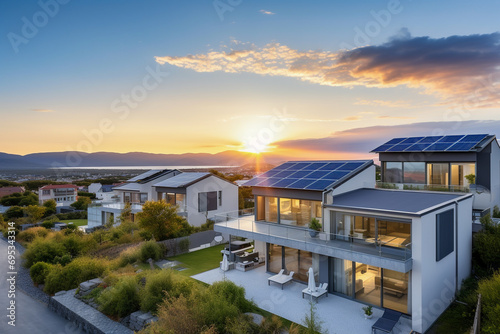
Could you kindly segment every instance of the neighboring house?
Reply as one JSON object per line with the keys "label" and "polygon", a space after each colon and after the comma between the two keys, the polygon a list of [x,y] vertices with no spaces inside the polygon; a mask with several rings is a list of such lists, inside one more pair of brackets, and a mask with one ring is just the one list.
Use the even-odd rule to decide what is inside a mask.
{"label": "neighboring house", "polygon": [[[421,333],[425,332],[453,300],[463,280],[470,275],[472,238],[471,219],[473,194],[375,189],[375,167],[372,160],[366,161],[294,161],[285,163],[254,178],[245,184],[252,187],[255,198],[256,208],[251,216],[240,216],[230,213],[216,216],[215,231],[255,240],[255,250],[265,257],[266,269],[269,273],[277,273],[282,269],[295,272],[294,279],[306,283],[308,268],[313,267],[316,282],[328,283],[328,291],[335,295],[378,307],[397,310],[411,317],[413,330]],[[317,237],[307,229],[312,218],[316,218],[322,222],[322,229]]]}
{"label": "neighboring house", "polygon": [[40,205],[41,205],[48,200],[52,199],[56,201],[57,206],[68,206],[77,200],[78,196],[77,192],[78,188],[76,185],[68,184],[62,185],[48,185],[41,187],[38,191],[39,201]]}
{"label": "neighboring house", "polygon": [[157,183],[153,186],[157,194],[156,200],[163,199],[170,203],[179,207],[178,212],[185,217],[192,226],[199,226],[215,215],[220,213],[238,210],[238,186],[233,183],[207,172],[186,172]]}
{"label": "neighboring house", "polygon": [[[500,147],[494,135],[478,134],[479,135],[455,135],[399,138],[395,138],[374,149],[372,152],[378,153],[381,164],[381,181],[377,187],[393,187],[410,190],[430,190],[460,192],[470,192],[474,194],[474,215],[477,217],[490,212],[494,205],[498,205],[500,201]],[[467,175],[474,175],[476,184],[470,184]]]}
{"label": "neighboring house", "polygon": [[204,223],[215,214],[230,211],[236,211],[238,207],[238,190],[235,184],[208,173],[184,173],[178,170],[152,170],[135,177],[118,186],[113,187],[113,192],[119,201],[112,203],[93,203],[88,210],[89,227],[100,226],[111,220],[118,223],[118,218],[126,203],[131,203],[133,220],[137,213],[142,211],[142,205],[147,201],[164,200],[179,207],[178,211],[180,215],[185,217],[192,226],[199,226]]}
{"label": "neighboring house", "polygon": [[114,195],[113,189],[114,185],[103,185],[100,183],[93,183],[88,186],[88,192],[93,193],[95,194],[97,199],[102,201],[105,202],[112,202],[114,199],[115,193]]}
{"label": "neighboring house", "polygon": [[0,198],[11,195],[15,193],[24,193],[25,191],[25,187],[19,187],[15,186],[13,187],[0,187]]}

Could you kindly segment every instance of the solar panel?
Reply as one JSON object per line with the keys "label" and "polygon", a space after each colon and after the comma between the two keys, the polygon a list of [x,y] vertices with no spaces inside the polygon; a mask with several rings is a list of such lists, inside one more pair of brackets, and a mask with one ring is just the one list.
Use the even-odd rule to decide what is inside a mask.
{"label": "solar panel", "polygon": [[392,145],[397,144],[401,142],[407,138],[396,138],[392,139],[385,144],[390,144]]}
{"label": "solar panel", "polygon": [[331,172],[329,171],[323,170],[319,170],[317,171],[312,172],[308,175],[308,179],[309,178],[319,179],[323,177],[329,173]]}
{"label": "solar panel", "polygon": [[285,178],[283,177],[288,177],[297,171],[293,170],[285,170],[283,171],[282,171],[274,175],[274,177]]}
{"label": "solar panel", "polygon": [[443,151],[450,147],[453,144],[451,143],[433,143],[435,144],[432,144],[427,148],[423,151]]}
{"label": "solar panel", "polygon": [[302,162],[300,163],[296,163],[293,167],[294,170],[299,170],[304,168],[310,165],[310,163],[306,162]]}
{"label": "solar panel", "polygon": [[441,139],[436,142],[440,143],[454,143],[458,141],[464,137],[463,135],[453,135],[451,136],[445,136]]}
{"label": "solar panel", "polygon": [[285,163],[276,167],[273,169],[271,170],[284,170],[296,164],[297,163],[288,162],[286,163]]}
{"label": "solar panel", "polygon": [[398,144],[387,150],[387,152],[401,152],[413,145],[411,144]]}
{"label": "solar panel", "polygon": [[302,169],[305,170],[317,170],[326,165],[328,164],[326,163],[312,163],[309,165]]}
{"label": "solar panel", "polygon": [[286,187],[286,188],[303,189],[304,189],[309,185],[316,181],[317,180],[311,179],[299,179],[301,180],[297,180],[293,183]]}
{"label": "solar panel", "polygon": [[352,171],[358,168],[363,165],[363,163],[355,162],[349,162],[351,163],[346,163],[346,164],[338,168],[338,170]]}
{"label": "solar panel", "polygon": [[305,187],[305,189],[312,190],[324,190],[334,183],[334,181],[328,180],[318,180]]}
{"label": "solar panel", "polygon": [[426,136],[428,137],[424,137],[419,143],[433,143],[443,138],[443,136]]}
{"label": "solar panel", "polygon": [[452,146],[447,149],[447,151],[467,151],[473,148],[476,144],[475,142],[468,142],[470,143],[464,142],[459,142],[452,145]]}
{"label": "solar panel", "polygon": [[[265,178],[255,177],[254,178],[244,183],[244,186],[255,186]],[[266,177],[265,179],[267,179]]]}
{"label": "solar panel", "polygon": [[432,144],[430,143],[417,143],[412,145],[404,151],[407,152],[422,151],[426,148]]}
{"label": "solar panel", "polygon": [[425,137],[409,137],[411,138],[407,138],[400,143],[402,144],[413,144],[419,141]]}
{"label": "solar panel", "polygon": [[328,163],[324,166],[318,169],[321,170],[326,170],[330,172],[331,171],[336,169],[341,166],[345,164],[345,162],[330,162],[332,163]]}
{"label": "solar panel", "polygon": [[296,178],[298,179],[306,177],[309,174],[311,174],[311,172],[310,170],[306,171],[304,170],[300,170],[290,175],[289,178]]}
{"label": "solar panel", "polygon": [[478,134],[480,135],[467,135],[458,142],[473,142],[478,143],[484,139],[487,135],[483,134]]}
{"label": "solar panel", "polygon": [[257,184],[255,185],[257,186],[264,187],[268,187],[275,183],[276,183],[282,179],[279,178],[266,178]]}
{"label": "solar panel", "polygon": [[274,170],[270,170],[264,173],[259,175],[259,177],[270,177],[275,175],[281,171],[277,170],[273,169]]}
{"label": "solar panel", "polygon": [[335,180],[337,180],[349,174],[349,172],[347,171],[333,171],[323,177],[322,179]]}
{"label": "solar panel", "polygon": [[[471,135],[456,135],[436,136],[418,137],[396,138],[385,143],[376,148],[371,152],[407,152],[430,151],[469,151],[474,150],[479,143],[489,136],[485,134],[473,134]],[[457,145],[459,144],[465,144],[463,145]]]}
{"label": "solar panel", "polygon": [[281,179],[281,180],[273,184],[273,187],[282,188],[284,188],[293,183],[297,181],[297,179]]}

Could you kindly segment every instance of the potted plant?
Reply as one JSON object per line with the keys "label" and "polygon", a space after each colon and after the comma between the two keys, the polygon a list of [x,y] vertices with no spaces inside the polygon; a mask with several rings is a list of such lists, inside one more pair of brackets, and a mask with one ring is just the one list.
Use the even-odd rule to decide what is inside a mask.
{"label": "potted plant", "polygon": [[368,306],[366,306],[362,308],[364,312],[365,318],[366,319],[371,319],[373,315],[372,306],[370,305]]}
{"label": "potted plant", "polygon": [[317,236],[319,231],[321,230],[322,226],[318,219],[316,218],[312,218],[309,224],[309,232],[311,237],[315,237]]}

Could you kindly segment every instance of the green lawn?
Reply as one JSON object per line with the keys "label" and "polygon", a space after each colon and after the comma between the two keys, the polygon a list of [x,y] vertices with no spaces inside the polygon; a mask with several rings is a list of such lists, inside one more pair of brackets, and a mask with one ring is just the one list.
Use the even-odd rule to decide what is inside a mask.
{"label": "green lawn", "polygon": [[72,222],[73,222],[74,225],[79,226],[87,225],[88,224],[88,220],[86,219],[71,219],[67,220],[60,220],[59,222],[67,223]]}
{"label": "green lawn", "polygon": [[181,274],[185,276],[190,276],[204,272],[213,269],[218,268],[219,264],[222,259],[221,251],[226,245],[219,245],[217,246],[211,247],[173,257],[169,257],[168,260],[175,260],[181,263],[180,266],[188,269],[180,271]]}

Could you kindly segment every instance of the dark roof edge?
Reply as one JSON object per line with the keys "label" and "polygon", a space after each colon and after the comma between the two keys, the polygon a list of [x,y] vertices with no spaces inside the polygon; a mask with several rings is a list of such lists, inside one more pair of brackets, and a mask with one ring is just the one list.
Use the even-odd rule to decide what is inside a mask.
{"label": "dark roof edge", "polygon": [[333,183],[330,187],[327,188],[323,191],[330,191],[340,186],[346,182],[359,174],[367,169],[373,165],[375,165],[373,160],[367,160],[365,164],[361,166],[355,171],[353,171],[353,174],[348,174],[342,178]]}

